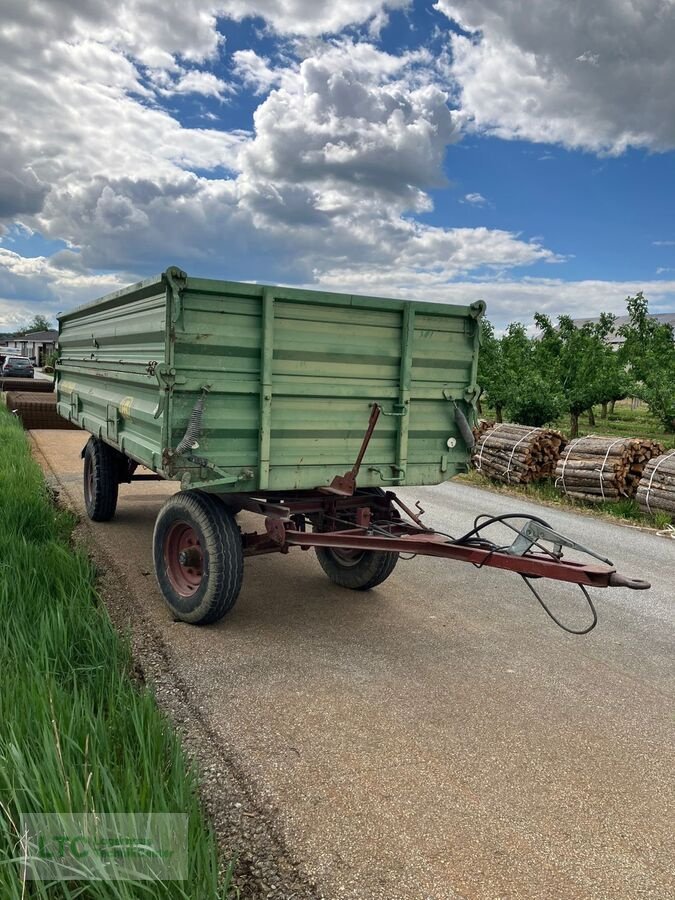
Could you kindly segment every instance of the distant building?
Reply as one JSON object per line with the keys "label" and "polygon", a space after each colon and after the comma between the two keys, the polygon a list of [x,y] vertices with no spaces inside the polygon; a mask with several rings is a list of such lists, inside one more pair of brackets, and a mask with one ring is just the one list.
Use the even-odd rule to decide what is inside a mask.
{"label": "distant building", "polygon": [[[608,335],[606,338],[606,342],[611,345],[613,349],[617,350],[622,346],[625,341],[624,337],[616,332],[623,325],[629,324],[629,317],[625,315],[616,317],[614,326],[615,332]],[[664,313],[662,314],[651,314],[651,318],[663,324],[670,324],[675,330],[675,313]],[[578,327],[588,324],[600,322],[597,316],[596,318],[590,318],[574,319],[574,324]]]}
{"label": "distant building", "polygon": [[39,331],[17,336],[13,336],[2,342],[3,346],[14,348],[19,350],[19,355],[28,357],[34,361],[36,365],[41,366],[45,363],[47,356],[54,351],[58,337],[58,331],[54,330]]}

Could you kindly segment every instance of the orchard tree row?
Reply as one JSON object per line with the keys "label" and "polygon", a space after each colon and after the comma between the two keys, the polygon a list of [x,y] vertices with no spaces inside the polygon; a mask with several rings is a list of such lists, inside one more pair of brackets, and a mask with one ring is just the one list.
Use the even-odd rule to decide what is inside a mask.
{"label": "orchard tree row", "polygon": [[[675,431],[675,346],[672,326],[660,322],[650,316],[646,299],[641,292],[627,299],[628,323],[616,328],[616,316],[603,313],[597,322],[576,326],[569,316],[559,316],[555,326],[547,315],[538,313],[533,317],[538,332],[531,338],[522,323],[511,323],[502,337],[497,337],[490,322],[484,319],[478,374],[482,400],[495,409],[498,422],[505,416],[511,421],[539,427],[564,415],[569,415],[571,437],[577,437],[580,414],[588,412],[593,426],[595,405],[601,407],[601,416],[605,419],[616,401],[630,396],[642,399],[666,431]],[[623,343],[617,351],[606,340],[612,333],[623,337]]]}

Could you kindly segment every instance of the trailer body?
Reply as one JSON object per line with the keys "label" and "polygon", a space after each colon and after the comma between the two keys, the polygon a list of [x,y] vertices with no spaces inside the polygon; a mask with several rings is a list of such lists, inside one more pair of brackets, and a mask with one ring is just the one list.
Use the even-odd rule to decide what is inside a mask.
{"label": "trailer body", "polygon": [[[477,518],[472,530],[455,539],[422,523],[422,507],[410,508],[387,486],[437,484],[467,466],[483,302],[461,307],[191,278],[173,267],[159,277],[131,286],[59,317],[59,357],[56,368],[57,404],[61,416],[92,433],[83,451],[83,493],[88,517],[102,523],[114,517],[121,483],[148,478],[180,479],[182,489],[168,498],[156,518],[152,539],[155,573],[163,597],[175,618],[200,626],[216,622],[232,609],[241,590],[245,556],[313,549],[324,572],[335,585],[361,591],[376,588],[389,578],[402,554],[460,560],[519,573],[549,616],[567,630],[580,635],[594,629],[598,617],[586,587],[646,588],[649,584],[618,574],[610,561],[560,534],[534,515],[516,514]],[[551,612],[530,580],[542,578],[577,584],[587,600],[592,620],[582,628],[567,628]],[[486,528],[506,525],[517,533],[511,547],[487,538]],[[563,545],[591,555],[603,566],[562,560]],[[265,527],[251,531],[235,518],[243,509]],[[140,463],[152,470],[149,474],[135,471]]]}
{"label": "trailer body", "polygon": [[476,395],[476,370],[483,302],[461,306],[330,293],[189,277],[173,267],[160,276],[141,282],[60,316],[56,389],[59,414],[164,478],[180,479],[184,488],[197,488],[218,493],[305,490],[324,486],[354,465],[374,403],[382,413],[370,439],[359,475],[359,487],[436,484],[467,468],[467,442],[457,424],[457,409],[470,422]]}

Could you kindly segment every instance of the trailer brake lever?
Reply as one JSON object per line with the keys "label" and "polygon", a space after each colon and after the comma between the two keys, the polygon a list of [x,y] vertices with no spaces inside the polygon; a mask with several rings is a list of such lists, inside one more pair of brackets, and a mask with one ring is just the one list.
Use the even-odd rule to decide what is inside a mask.
{"label": "trailer brake lever", "polygon": [[612,561],[602,556],[585,546],[563,535],[551,528],[533,521],[528,521],[522,528],[513,542],[504,552],[514,556],[524,556],[540,539],[553,544],[555,556],[561,557],[563,547],[579,551],[613,567]]}

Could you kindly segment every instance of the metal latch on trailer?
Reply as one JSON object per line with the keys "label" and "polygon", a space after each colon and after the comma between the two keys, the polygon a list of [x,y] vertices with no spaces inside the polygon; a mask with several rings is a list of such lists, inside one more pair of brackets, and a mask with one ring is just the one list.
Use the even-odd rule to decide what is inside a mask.
{"label": "metal latch on trailer", "polygon": [[176,369],[165,364],[153,365],[151,363],[148,367],[148,374],[154,375],[158,381],[159,391],[159,401],[153,417],[157,419],[161,416],[166,407],[167,398],[175,385],[180,385],[188,383],[186,377],[177,375]]}
{"label": "metal latch on trailer", "polygon": [[534,521],[528,521],[521,530],[511,546],[505,552],[515,556],[522,556],[543,540],[553,544],[553,554],[561,559],[563,547],[576,550],[593,557],[610,566],[612,565],[610,560],[596,553],[587,547],[563,535],[549,527]]}

